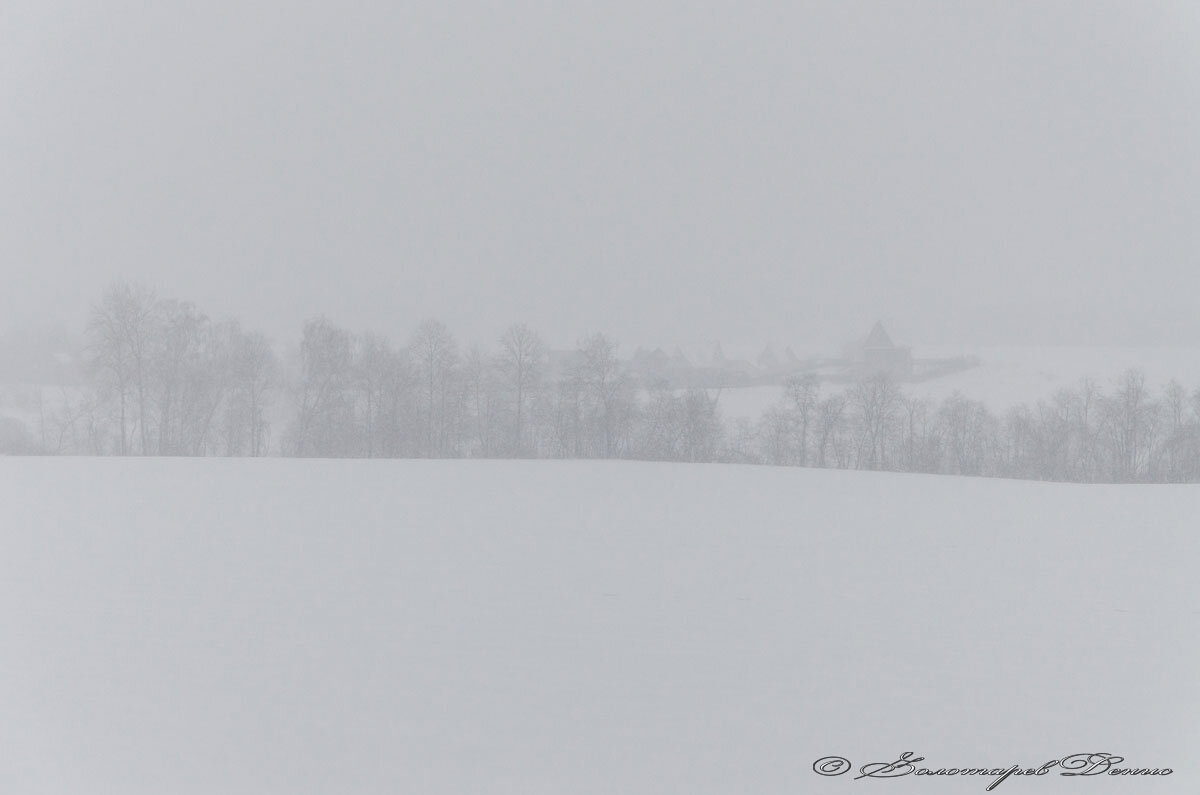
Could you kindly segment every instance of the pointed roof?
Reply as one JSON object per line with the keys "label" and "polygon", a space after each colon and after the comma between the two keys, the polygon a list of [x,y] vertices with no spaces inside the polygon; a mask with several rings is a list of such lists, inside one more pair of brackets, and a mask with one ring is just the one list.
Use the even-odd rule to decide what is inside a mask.
{"label": "pointed roof", "polygon": [[866,340],[863,347],[866,349],[891,349],[895,347],[894,343],[883,327],[881,322],[876,322]]}

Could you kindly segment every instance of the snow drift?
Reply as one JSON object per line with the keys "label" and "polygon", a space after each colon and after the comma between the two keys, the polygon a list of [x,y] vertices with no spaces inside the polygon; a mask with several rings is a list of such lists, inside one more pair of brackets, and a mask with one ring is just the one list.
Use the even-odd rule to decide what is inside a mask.
{"label": "snow drift", "polygon": [[707,793],[984,792],[991,778],[903,778],[885,782],[816,775],[813,761],[836,754],[858,766],[915,751],[929,768],[1030,767],[1080,752],[1119,753],[1126,767],[1173,768],[1170,777],[1009,778],[997,792],[1184,793],[1200,784],[1200,537],[1200,488],[1160,486],[1090,486],[793,469],[610,462],[0,459],[0,616],[0,791],[16,793]]}

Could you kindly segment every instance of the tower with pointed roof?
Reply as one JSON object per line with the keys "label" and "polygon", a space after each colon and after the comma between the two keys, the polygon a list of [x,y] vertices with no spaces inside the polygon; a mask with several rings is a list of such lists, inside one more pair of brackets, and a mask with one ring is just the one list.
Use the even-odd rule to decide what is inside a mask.
{"label": "tower with pointed roof", "polygon": [[872,328],[861,348],[861,370],[865,373],[873,373],[884,372],[898,379],[908,378],[912,372],[912,363],[911,352],[909,348],[896,345],[881,323],[877,321]]}

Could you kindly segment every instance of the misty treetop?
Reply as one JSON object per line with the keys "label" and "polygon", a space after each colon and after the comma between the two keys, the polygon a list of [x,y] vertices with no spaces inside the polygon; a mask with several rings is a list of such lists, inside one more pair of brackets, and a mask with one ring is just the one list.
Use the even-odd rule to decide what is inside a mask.
{"label": "misty treetop", "polygon": [[214,321],[189,302],[160,298],[144,287],[117,282],[94,305],[88,319],[83,388],[67,391],[47,409],[41,396],[37,436],[11,419],[0,427],[0,451],[105,455],[504,458],[617,458],[693,462],[724,462],[992,476],[1083,482],[1200,482],[1200,393],[1173,381],[1153,395],[1139,370],[1131,370],[1105,389],[1088,379],[1032,405],[1019,405],[998,417],[982,403],[956,394],[939,402],[907,395],[888,373],[872,372],[847,385],[823,383],[812,373],[798,371],[785,378],[779,399],[758,421],[721,419],[719,389],[683,387],[649,375],[619,357],[617,343],[600,332],[584,337],[572,351],[550,351],[536,331],[521,323],[510,326],[492,345],[462,347],[452,331],[436,319],[420,321],[402,345],[370,332],[354,333],[321,316],[304,323],[297,349],[283,354],[260,333],[246,330],[236,321]]}

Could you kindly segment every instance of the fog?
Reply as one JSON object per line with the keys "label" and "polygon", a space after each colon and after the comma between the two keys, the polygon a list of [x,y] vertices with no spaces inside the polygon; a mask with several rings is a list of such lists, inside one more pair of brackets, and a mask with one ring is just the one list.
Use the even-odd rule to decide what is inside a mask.
{"label": "fog", "polygon": [[751,343],[846,339],[881,317],[901,339],[929,343],[1186,344],[1200,333],[1197,213],[1200,209],[1200,11],[1189,3],[871,3],[655,2],[355,3],[215,2],[158,5],[15,0],[0,10],[0,326],[59,323],[80,331],[90,307],[115,278],[138,282],[289,340],[318,312],[349,326],[404,337],[427,315],[441,318],[464,338],[491,341],[518,319],[561,348],[598,329],[629,346],[705,338]]}
{"label": "fog", "polygon": [[775,0],[391,0],[0,0],[0,748],[0,794],[625,793],[837,792],[822,779],[892,778],[887,795],[938,792],[927,775],[972,776],[955,790],[1079,794],[1074,775],[1138,775],[1137,794],[1198,792],[1200,549],[1200,3],[1183,0]]}

